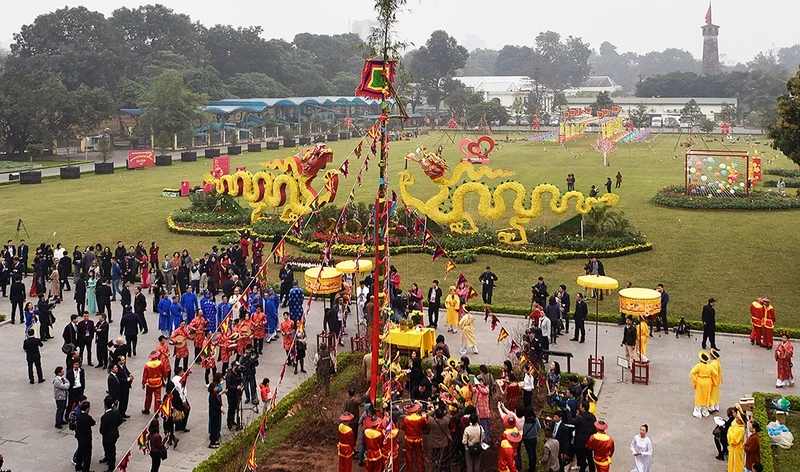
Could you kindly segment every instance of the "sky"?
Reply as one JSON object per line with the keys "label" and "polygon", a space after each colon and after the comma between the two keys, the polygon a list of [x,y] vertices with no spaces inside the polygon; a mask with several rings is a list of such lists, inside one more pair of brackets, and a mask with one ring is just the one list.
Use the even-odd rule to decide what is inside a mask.
{"label": "sky", "polygon": [[[631,51],[641,53],[673,47],[687,50],[698,58],[702,56],[701,28],[708,5],[707,0],[676,0],[656,2],[636,0],[616,0],[612,2],[599,2],[595,0],[575,0],[564,2],[537,2],[525,0],[409,0],[397,28],[399,38],[420,47],[435,29],[444,29],[461,43],[470,47],[481,46],[498,49],[507,44],[532,45],[539,31],[552,30],[561,34],[581,37],[596,50],[604,40],[615,44],[620,52]],[[263,26],[267,38],[283,38],[290,41],[296,33],[334,34],[348,32],[352,21],[374,19],[373,0],[303,0],[296,2],[269,0],[240,0],[231,4],[190,0],[163,0],[159,2],[208,26],[221,23],[237,26]],[[713,3],[713,23],[720,26],[719,50],[724,62],[746,62],[760,51],[790,46],[800,41],[796,31],[797,9],[796,0],[718,0]],[[122,5],[132,8],[154,2],[109,0],[38,0],[34,2],[5,2],[0,20],[0,42],[6,50],[22,25],[32,23],[37,16],[65,6],[83,6],[107,15]]]}

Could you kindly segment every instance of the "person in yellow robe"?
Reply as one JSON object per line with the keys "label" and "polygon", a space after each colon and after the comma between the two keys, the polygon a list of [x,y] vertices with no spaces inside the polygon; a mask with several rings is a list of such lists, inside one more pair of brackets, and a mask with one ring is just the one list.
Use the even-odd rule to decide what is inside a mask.
{"label": "person in yellow robe", "polygon": [[459,322],[460,299],[456,293],[456,289],[455,286],[449,286],[449,292],[450,292],[445,301],[446,313],[446,323],[448,327],[448,332],[456,333]]}
{"label": "person in yellow robe", "polygon": [[591,388],[586,395],[586,399],[589,404],[589,412],[596,416],[597,414],[597,404],[598,398]]}
{"label": "person in yellow robe", "polygon": [[692,385],[695,390],[695,404],[693,414],[695,418],[707,417],[709,413],[708,409],[711,404],[711,390],[714,385],[717,384],[719,379],[717,370],[709,364],[710,358],[708,354],[704,351],[699,351],[698,356],[700,362],[694,366],[690,373],[692,380]]}
{"label": "person in yellow robe", "polygon": [[724,382],[722,370],[719,358],[720,354],[717,349],[711,348],[710,353],[711,360],[709,363],[710,366],[717,370],[718,376],[718,382],[713,386],[712,386],[710,398],[710,404],[709,413],[719,412],[720,388],[721,384]]}
{"label": "person in yellow robe", "polygon": [[744,413],[741,406],[738,403],[735,405],[734,420],[729,428],[727,433],[728,449],[728,457],[727,472],[741,472],[744,468],[744,463],[745,455],[744,451],[745,427]]}
{"label": "person in yellow robe", "polygon": [[647,346],[650,330],[645,318],[643,315],[640,315],[639,322],[637,326],[636,331],[637,336],[636,343],[638,353],[642,361],[647,360]]}
{"label": "person in yellow robe", "polygon": [[471,347],[471,349],[474,354],[478,354],[477,343],[474,328],[474,316],[469,311],[465,309],[464,314],[458,322],[458,325],[461,330],[461,344],[460,353],[463,355],[467,354],[467,349]]}

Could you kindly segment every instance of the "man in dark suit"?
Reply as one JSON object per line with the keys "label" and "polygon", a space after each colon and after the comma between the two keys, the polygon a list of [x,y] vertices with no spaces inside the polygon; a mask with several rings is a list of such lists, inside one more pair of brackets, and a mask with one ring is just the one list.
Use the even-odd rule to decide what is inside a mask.
{"label": "man in dark suit", "polygon": [[479,280],[482,284],[482,299],[484,304],[492,304],[492,297],[494,286],[494,284],[498,279],[497,275],[492,272],[489,266],[487,266],[484,272],[479,276]]}
{"label": "man in dark suit", "polygon": [[79,397],[84,394],[85,388],[85,372],[80,366],[80,361],[77,359],[70,364],[71,368],[67,371],[66,378],[70,385],[68,393],[68,409],[71,410]]}
{"label": "man in dark suit", "polygon": [[111,305],[112,291],[107,279],[101,279],[101,283],[97,285],[95,291],[98,309],[99,314],[105,313],[107,309],[109,323],[113,323],[112,316]]}
{"label": "man in dark suit", "polygon": [[437,280],[433,280],[432,285],[429,290],[427,299],[428,303],[428,309],[429,327],[437,328],[438,324],[439,310],[441,305],[442,297],[442,291]]}
{"label": "man in dark suit", "polygon": [[123,241],[117,241],[117,246],[115,249],[114,255],[115,257],[118,261],[122,259],[126,255],[127,251],[122,242]]}
{"label": "man in dark suit", "polygon": [[576,296],[575,310],[574,314],[575,328],[574,336],[569,340],[574,341],[578,341],[582,344],[585,340],[585,320],[588,314],[588,307],[584,301],[582,293],[577,293]]}
{"label": "man in dark suit", "polygon": [[586,472],[587,468],[591,472],[595,472],[595,465],[593,460],[591,451],[586,448],[586,443],[591,436],[597,432],[595,426],[596,418],[593,414],[589,412],[589,405],[587,401],[583,401],[580,405],[579,414],[573,419],[571,423],[574,427],[574,452],[577,459],[577,464],[580,468],[580,472]]}
{"label": "man in dark suit", "polygon": [[140,324],[142,329],[142,334],[148,333],[148,329],[145,314],[147,306],[146,296],[142,292],[141,287],[137,286],[135,289],[134,303],[133,308],[139,319]]}
{"label": "man in dark suit", "polygon": [[125,357],[121,356],[116,364],[118,369],[117,376],[119,380],[120,388],[120,392],[118,408],[120,415],[124,418],[131,418],[127,413],[128,406],[133,377],[127,367]]}
{"label": "man in dark suit", "polygon": [[25,322],[23,309],[26,298],[26,289],[24,284],[22,281],[21,276],[15,276],[10,287],[9,297],[12,305],[11,314],[11,323],[15,324],[15,315],[18,307],[20,316],[20,324]]}
{"label": "man in dark suit", "polygon": [[131,297],[130,287],[131,283],[126,281],[123,286],[120,292],[121,300],[121,306],[123,307],[131,305],[132,298]]}
{"label": "man in dark suit", "polygon": [[710,341],[710,345],[712,349],[719,350],[716,345],[715,340],[716,323],[715,322],[715,304],[716,302],[714,298],[708,298],[708,304],[703,307],[702,315],[703,331],[702,348],[706,350],[707,341]]}
{"label": "man in dark suit", "polygon": [[569,313],[571,305],[571,299],[568,293],[564,284],[561,284],[557,292],[557,296],[560,301],[561,307],[562,316],[564,320],[564,328],[567,333],[569,330]]}
{"label": "man in dark suit", "polygon": [[60,287],[62,291],[70,291],[71,287],[69,281],[69,277],[72,266],[72,260],[69,256],[67,252],[65,252],[63,257],[60,258],[58,264],[57,268],[58,270]]}
{"label": "man in dark suit", "polygon": [[70,344],[73,346],[70,352],[66,352],[66,364],[68,367],[72,365],[72,352],[79,346],[78,341],[78,327],[77,329],[78,317],[77,313],[70,316],[70,322],[63,328],[62,337],[65,345]]}
{"label": "man in dark suit", "polygon": [[26,358],[28,366],[28,373],[30,384],[34,384],[33,368],[36,368],[39,383],[43,383],[45,381],[43,378],[41,363],[41,356],[40,349],[43,345],[41,340],[35,337],[35,330],[32,328],[27,331],[28,337],[23,343],[23,349],[26,354]]}
{"label": "man in dark suit", "polygon": [[537,282],[532,288],[533,299],[541,306],[544,307],[548,304],[546,302],[549,294],[547,290],[547,286],[544,281],[543,277],[539,276]]}
{"label": "man in dark suit", "polygon": [[565,465],[571,464],[570,449],[572,443],[573,427],[572,425],[566,423],[563,418],[564,412],[558,408],[554,413],[552,429],[552,438],[559,442],[559,462],[560,466],[559,471],[563,472]]}
{"label": "man in dark suit", "polygon": [[20,240],[20,244],[17,248],[17,256],[22,266],[23,277],[27,275],[27,268],[29,256],[29,246],[26,245],[25,240]]}
{"label": "man in dark suit", "polygon": [[78,448],[76,458],[75,471],[90,472],[91,468],[92,442],[92,427],[97,424],[94,419],[89,415],[91,406],[89,401],[85,401],[82,405],[81,411],[78,414],[76,419],[75,434],[78,444]]}
{"label": "man in dark suit", "polygon": [[110,371],[107,378],[107,393],[114,401],[118,401],[121,395],[121,386],[120,381],[118,376],[119,366],[115,364],[111,366]]}
{"label": "man in dark suit", "polygon": [[76,308],[79,313],[83,313],[85,310],[86,297],[87,293],[87,288],[85,279],[82,273],[79,273],[75,281],[75,286],[74,299],[76,302]]}
{"label": "man in dark suit", "polygon": [[114,342],[114,344],[109,351],[109,366],[117,363],[120,358],[128,356],[130,352],[128,347],[123,336],[119,336]]}
{"label": "man in dark suit", "polygon": [[88,317],[90,316],[88,312],[83,312],[83,320],[80,321],[77,326],[78,337],[77,342],[80,350],[79,355],[82,360],[83,358],[84,351],[87,351],[87,363],[89,366],[93,366],[92,359],[92,345],[95,334],[95,323]]}
{"label": "man in dark suit", "polygon": [[99,431],[101,435],[104,454],[104,458],[100,460],[100,463],[106,463],[108,472],[116,471],[116,444],[119,437],[119,427],[124,421],[119,411],[114,406],[114,400],[108,395],[104,400],[105,411],[101,418],[100,423]]}
{"label": "man in dark suit", "polygon": [[96,368],[108,368],[108,350],[109,330],[109,326],[105,319],[105,315],[101,314],[98,321],[95,325],[95,335],[96,351],[98,363]]}
{"label": "man in dark suit", "polygon": [[140,323],[138,314],[132,312],[130,306],[124,306],[125,311],[120,322],[120,334],[125,336],[126,342],[128,345],[130,355],[135,357],[136,353],[138,338]]}
{"label": "man in dark suit", "polygon": [[39,312],[40,332],[40,338],[44,341],[51,339],[50,328],[52,325],[52,321],[53,317],[51,311],[51,305],[42,292],[38,296],[39,302],[38,300],[37,307]]}

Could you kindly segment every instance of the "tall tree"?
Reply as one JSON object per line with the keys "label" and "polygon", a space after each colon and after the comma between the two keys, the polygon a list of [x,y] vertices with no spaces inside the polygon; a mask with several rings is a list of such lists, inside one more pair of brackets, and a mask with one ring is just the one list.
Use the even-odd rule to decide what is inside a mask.
{"label": "tall tree", "polygon": [[615,105],[608,92],[599,92],[596,97],[595,101],[591,104],[592,110],[592,114],[596,115],[598,110],[608,109]]}
{"label": "tall tree", "polygon": [[788,81],[786,87],[787,91],[778,98],[777,102],[778,118],[777,123],[769,128],[769,135],[773,140],[773,147],[780,150],[788,157],[797,164],[800,165],[800,69],[797,74]]}
{"label": "tall tree", "polygon": [[199,62],[206,54],[200,43],[200,34],[198,25],[193,23],[188,15],[176,13],[171,9],[161,4],[139,6],[134,9],[123,7],[114,11],[109,19],[110,25],[121,38],[125,46],[133,56],[137,67],[149,61],[157,52],[166,51],[187,57],[194,63]]}
{"label": "tall tree", "polygon": [[326,79],[331,80],[340,72],[347,72],[353,74],[358,74],[363,64],[363,59],[361,54],[365,48],[364,43],[358,35],[352,33],[336,35],[320,35],[308,33],[301,33],[294,37],[293,44],[298,48],[308,51],[315,62],[320,65],[323,75]]}
{"label": "tall tree", "polygon": [[779,49],[778,54],[779,61],[781,66],[788,71],[795,71],[800,65],[800,44],[796,44],[792,46]]}
{"label": "tall tree", "polygon": [[273,98],[286,97],[291,95],[291,91],[273,78],[263,73],[244,73],[242,74],[237,74],[230,78],[228,82],[228,89],[231,93],[240,98]]}
{"label": "tall tree", "polygon": [[454,91],[452,76],[456,70],[464,67],[469,54],[465,48],[459,45],[455,39],[444,31],[438,30],[433,32],[427,42],[415,53],[411,71],[415,80],[422,84],[425,96],[429,104],[439,108],[441,101]]}
{"label": "tall tree", "polygon": [[496,60],[498,56],[498,51],[490,49],[482,49],[478,48],[470,52],[466,62],[463,68],[461,71],[464,76],[487,76],[494,75]]}
{"label": "tall tree", "polygon": [[142,121],[156,136],[164,132],[171,136],[176,134],[183,135],[191,131],[193,123],[202,117],[201,108],[206,105],[208,100],[207,96],[190,91],[184,83],[184,79],[178,71],[172,70],[166,70],[156,79],[140,99],[138,104],[143,111],[141,117]]}
{"label": "tall tree", "polygon": [[527,46],[506,45],[499,51],[495,61],[494,75],[509,76],[525,76],[530,73],[532,60],[534,53],[533,49]]}

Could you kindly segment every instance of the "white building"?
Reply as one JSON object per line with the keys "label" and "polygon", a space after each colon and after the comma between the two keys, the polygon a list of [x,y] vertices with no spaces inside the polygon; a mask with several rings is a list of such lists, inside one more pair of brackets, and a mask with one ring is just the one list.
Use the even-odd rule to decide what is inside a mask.
{"label": "white building", "polygon": [[531,81],[529,77],[523,76],[466,76],[462,77],[454,77],[454,79],[459,81],[467,87],[483,94],[486,101],[499,100],[500,104],[508,109],[512,106],[514,102],[518,97],[526,100],[531,88]]}
{"label": "white building", "polygon": [[[710,120],[719,122],[724,119],[722,110],[725,105],[738,106],[738,100],[734,98],[698,98],[688,97],[666,98],[622,97],[616,97],[612,99],[615,104],[621,107],[623,116],[633,112],[642,104],[646,106],[648,114],[655,117],[680,116],[681,111],[690,100],[695,100],[703,115]],[[590,105],[595,101],[596,97],[581,98],[577,97],[566,97],[567,101],[570,108],[583,108]]]}
{"label": "white building", "polygon": [[580,87],[565,89],[564,93],[566,97],[589,94],[595,97],[598,93],[605,92],[610,93],[622,91],[623,87],[615,82],[610,76],[589,76]]}

